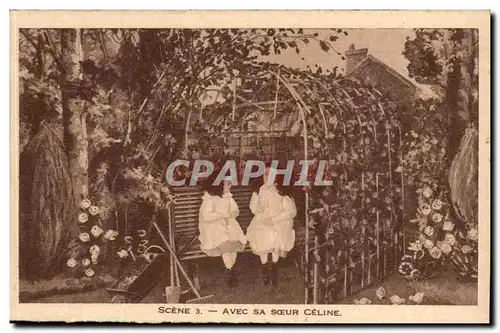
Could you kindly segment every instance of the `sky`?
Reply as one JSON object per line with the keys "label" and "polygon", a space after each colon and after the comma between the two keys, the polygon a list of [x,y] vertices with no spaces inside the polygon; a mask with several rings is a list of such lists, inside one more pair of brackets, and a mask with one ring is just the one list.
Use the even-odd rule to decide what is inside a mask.
{"label": "sky", "polygon": [[[328,52],[322,51],[318,42],[314,43],[310,43],[306,46],[299,42],[300,52],[298,55],[294,49],[288,49],[280,55],[261,56],[261,59],[295,68],[307,69],[307,65],[312,67],[316,64],[323,67],[332,69],[337,65],[341,71],[339,73],[345,74],[345,60],[341,60],[345,51],[349,48],[350,44],[354,44],[356,49],[367,48],[369,54],[382,61],[408,79],[413,82],[424,91],[428,94],[433,95],[433,93],[426,87],[409,78],[407,69],[408,61],[403,57],[404,44],[407,37],[414,38],[414,29],[345,29],[349,35],[337,34],[340,37],[334,42],[329,42],[335,49]],[[323,29],[304,29],[304,34],[311,34],[318,33],[318,39],[327,40],[331,31]],[[204,97],[204,103],[209,104],[213,102],[215,94],[207,93]],[[337,50],[342,55],[337,55]]]}
{"label": "sky", "polygon": [[[408,62],[402,54],[406,38],[414,36],[413,29],[346,29],[349,35],[340,34],[338,40],[334,42],[329,42],[343,55],[348,48],[350,44],[354,44],[357,49],[364,48],[368,48],[368,53],[381,60],[401,74],[408,78],[408,73],[406,67]],[[293,67],[306,68],[307,64],[312,65],[317,64],[325,68],[332,68],[336,66],[344,70],[345,65],[345,61],[332,50],[327,53],[323,52],[317,43],[311,43],[306,47],[301,47],[301,51],[299,55],[293,50],[287,50],[283,55],[273,55],[266,58],[274,62]],[[305,30],[304,33],[315,32],[319,34],[318,38],[323,38],[328,37],[329,30]]]}

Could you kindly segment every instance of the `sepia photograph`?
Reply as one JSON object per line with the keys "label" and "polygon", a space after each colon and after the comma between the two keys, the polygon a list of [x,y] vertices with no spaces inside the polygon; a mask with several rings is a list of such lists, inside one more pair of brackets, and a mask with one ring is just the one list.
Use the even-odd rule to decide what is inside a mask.
{"label": "sepia photograph", "polygon": [[[153,26],[123,26],[117,20],[103,20],[62,27],[49,21],[37,24],[37,13],[16,12],[20,21],[24,14],[27,24],[12,20],[13,65],[12,156],[12,233],[11,296],[19,320],[42,320],[36,309],[47,309],[45,320],[59,320],[51,311],[76,305],[99,304],[118,321],[126,320],[119,310],[137,304],[160,322],[283,322],[365,322],[356,311],[392,312],[404,308],[407,315],[393,321],[434,322],[433,312],[454,308],[455,315],[442,322],[462,321],[455,312],[475,308],[482,321],[488,321],[490,273],[489,160],[489,12],[474,13],[475,23],[465,27],[452,21],[445,28],[435,24],[447,20],[445,12],[435,14],[427,27],[424,12],[420,26],[369,27],[330,23],[309,22],[303,26],[247,23],[241,27],[221,26],[178,26],[160,20]],[[411,318],[410,312],[426,310],[421,318]],[[66,18],[85,14],[69,11]],[[384,12],[397,20],[398,12]],[[69,321],[92,320],[79,316]],[[197,16],[182,14],[194,21]]]}

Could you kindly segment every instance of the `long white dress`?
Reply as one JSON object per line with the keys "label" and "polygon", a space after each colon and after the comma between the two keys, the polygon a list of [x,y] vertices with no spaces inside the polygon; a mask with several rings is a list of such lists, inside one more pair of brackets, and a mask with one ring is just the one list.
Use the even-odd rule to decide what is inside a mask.
{"label": "long white dress", "polygon": [[237,204],[233,198],[231,193],[227,193],[222,196],[213,196],[206,192],[202,196],[202,204],[199,211],[199,229],[200,233],[199,237],[201,250],[209,256],[219,256],[224,253],[233,252],[239,252],[244,250],[247,240],[236,218],[239,214],[239,210]]}
{"label": "long white dress", "polygon": [[250,202],[250,208],[254,216],[247,230],[247,238],[253,253],[259,255],[263,255],[273,252],[278,252],[281,256],[285,256],[287,252],[293,248],[295,241],[295,232],[293,228],[293,220],[297,213],[295,204],[293,199],[288,196],[281,196],[274,185],[264,185],[259,189],[259,194],[253,193]]}

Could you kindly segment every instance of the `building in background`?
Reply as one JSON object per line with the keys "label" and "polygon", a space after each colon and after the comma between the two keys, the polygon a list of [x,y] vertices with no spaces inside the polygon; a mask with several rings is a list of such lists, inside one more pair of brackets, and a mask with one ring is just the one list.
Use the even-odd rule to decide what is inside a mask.
{"label": "building in background", "polygon": [[361,83],[372,86],[385,93],[388,93],[391,99],[406,106],[411,107],[413,100],[422,93],[421,88],[389,66],[385,63],[368,53],[368,48],[356,49],[353,43],[345,53],[346,63],[346,71],[345,78],[356,80]]}

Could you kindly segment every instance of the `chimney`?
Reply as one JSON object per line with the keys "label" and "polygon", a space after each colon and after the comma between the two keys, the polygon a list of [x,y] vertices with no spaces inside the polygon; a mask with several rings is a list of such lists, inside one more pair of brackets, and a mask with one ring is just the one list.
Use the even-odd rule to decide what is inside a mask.
{"label": "chimney", "polygon": [[359,63],[367,56],[368,50],[367,48],[359,49],[355,49],[355,48],[354,44],[350,44],[349,49],[345,52],[346,64],[346,73],[348,73]]}

